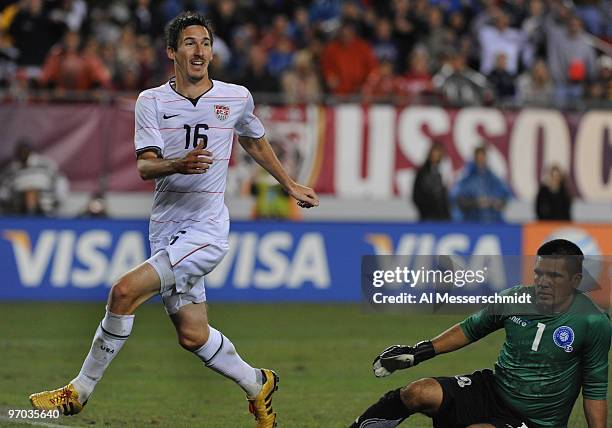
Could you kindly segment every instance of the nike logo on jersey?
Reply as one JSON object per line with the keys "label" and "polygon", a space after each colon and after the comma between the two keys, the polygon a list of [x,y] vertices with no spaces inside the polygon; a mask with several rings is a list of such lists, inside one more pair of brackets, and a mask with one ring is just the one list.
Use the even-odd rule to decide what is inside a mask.
{"label": "nike logo on jersey", "polygon": [[181,114],[168,115],[164,114],[163,117],[163,119],[169,119],[180,115]]}

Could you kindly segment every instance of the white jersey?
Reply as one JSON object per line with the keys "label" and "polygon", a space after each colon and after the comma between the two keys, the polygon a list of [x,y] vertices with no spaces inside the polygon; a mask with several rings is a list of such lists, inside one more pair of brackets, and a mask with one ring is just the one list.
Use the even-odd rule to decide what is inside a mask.
{"label": "white jersey", "polygon": [[183,157],[203,140],[207,151],[212,152],[213,163],[207,172],[202,174],[174,174],[156,179],[155,193],[149,229],[151,241],[169,236],[186,227],[192,227],[220,239],[226,239],[229,231],[229,216],[224,200],[229,160],[231,155],[234,131],[240,136],[259,138],[265,134],[263,125],[253,112],[254,104],[251,94],[245,87],[214,80],[212,88],[196,100],[189,99],[177,93],[171,85],[172,79],[164,85],[143,91],[138,98],[135,109],[135,146],[137,154],[147,150],[155,150],[161,157],[169,159]]}

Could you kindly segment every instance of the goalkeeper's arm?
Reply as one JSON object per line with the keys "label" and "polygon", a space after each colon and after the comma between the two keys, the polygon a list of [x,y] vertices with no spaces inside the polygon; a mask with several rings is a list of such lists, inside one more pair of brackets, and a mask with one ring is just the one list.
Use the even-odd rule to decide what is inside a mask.
{"label": "goalkeeper's arm", "polygon": [[389,375],[396,370],[409,368],[414,366],[437,355],[454,351],[463,347],[470,343],[470,339],[466,336],[459,324],[456,324],[432,340],[420,342],[413,346],[394,345],[385,349],[373,362],[373,366],[374,374],[378,377],[384,377]]}

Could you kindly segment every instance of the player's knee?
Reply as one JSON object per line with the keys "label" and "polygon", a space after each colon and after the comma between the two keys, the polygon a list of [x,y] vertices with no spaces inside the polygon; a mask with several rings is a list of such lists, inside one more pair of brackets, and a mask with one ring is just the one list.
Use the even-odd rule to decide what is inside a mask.
{"label": "player's knee", "polygon": [[187,350],[192,352],[197,350],[203,346],[207,342],[209,335],[208,329],[195,329],[185,328],[179,330],[178,335],[178,341],[181,347]]}
{"label": "player's knee", "polygon": [[129,305],[138,297],[135,292],[134,287],[130,283],[129,276],[122,276],[113,286],[111,290],[111,302],[122,306]]}
{"label": "player's knee", "polygon": [[406,406],[408,408],[414,411],[425,411],[430,410],[436,405],[435,394],[432,390],[436,381],[433,379],[421,379],[416,381],[401,389],[400,394],[401,400]]}

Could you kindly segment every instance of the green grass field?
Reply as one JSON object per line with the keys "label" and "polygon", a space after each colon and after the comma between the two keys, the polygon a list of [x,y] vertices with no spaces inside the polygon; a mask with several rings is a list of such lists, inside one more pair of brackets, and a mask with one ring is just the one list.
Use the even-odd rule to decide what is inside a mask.
{"label": "green grass field", "polygon": [[[369,366],[375,354],[392,343],[410,343],[433,336],[461,318],[454,316],[364,314],[358,305],[270,304],[212,304],[209,308],[210,322],[232,340],[243,357],[253,365],[275,369],[280,376],[280,389],[273,399],[281,428],[318,428],[347,427],[358,414],[386,391],[426,376],[462,374],[493,365],[503,338],[501,332],[455,353],[439,357],[410,370],[399,372],[385,379],[375,379]],[[76,416],[35,422],[40,426],[175,427],[239,428],[254,426],[242,391],[230,381],[205,368],[198,359],[178,346],[173,328],[160,304],[148,304],[139,309],[131,337],[111,366],[83,412]],[[104,304],[78,303],[51,304],[41,303],[1,303],[0,308],[0,426],[29,426],[28,423],[12,423],[7,418],[7,409],[29,409],[28,395],[33,392],[62,386],[78,372],[96,327],[103,315]],[[585,427],[580,398],[568,426],[574,428]],[[415,415],[405,427],[431,427],[430,419]]]}

